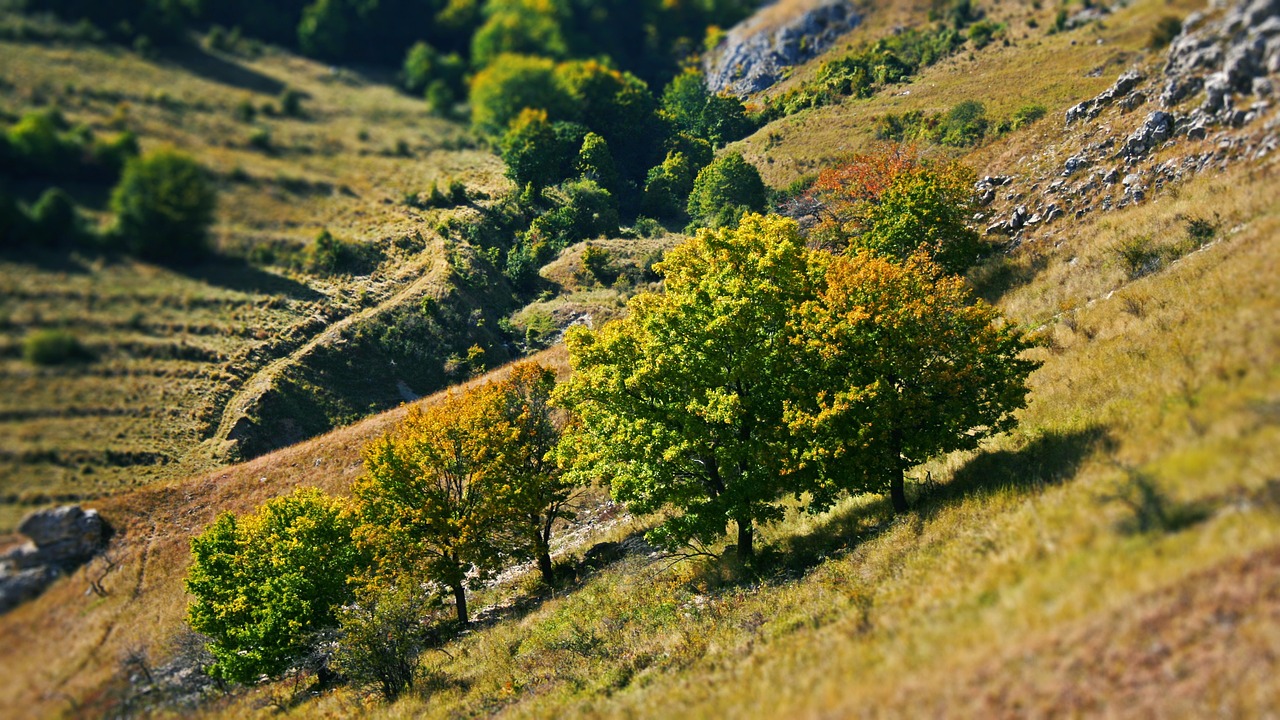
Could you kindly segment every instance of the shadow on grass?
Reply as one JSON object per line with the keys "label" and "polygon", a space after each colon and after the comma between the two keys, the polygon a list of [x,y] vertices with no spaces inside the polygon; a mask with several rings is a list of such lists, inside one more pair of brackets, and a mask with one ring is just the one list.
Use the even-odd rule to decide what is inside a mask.
{"label": "shadow on grass", "polygon": [[214,286],[251,294],[284,296],[294,300],[310,301],[321,299],[322,294],[300,282],[262,270],[236,258],[212,256],[195,263],[171,266],[172,270],[194,280],[198,280]]}
{"label": "shadow on grass", "polygon": [[1025,252],[1017,258],[1005,252],[998,252],[974,268],[968,275],[975,289],[975,294],[987,303],[994,304],[1010,292],[1029,283],[1049,266],[1048,254]]}
{"label": "shadow on grass", "polygon": [[165,60],[187,71],[212,81],[253,92],[271,95],[279,95],[285,88],[285,84],[278,80],[228,60],[209,53],[199,46],[188,44],[163,53]]}
{"label": "shadow on grass", "polygon": [[[1113,444],[1105,428],[1096,426],[1080,430],[1047,431],[1017,449],[990,450],[973,456],[947,483],[929,483],[918,487],[910,516],[925,521],[949,506],[971,497],[981,497],[1001,492],[1030,493],[1065,481],[1074,476],[1084,461],[1098,450],[1105,451]],[[764,579],[784,581],[800,577],[832,555],[847,551],[882,534],[893,525],[895,518],[887,497],[882,496],[865,505],[847,508],[830,513],[811,532],[786,538],[777,547],[766,547],[759,553],[749,572],[743,573],[743,582],[754,582]]]}

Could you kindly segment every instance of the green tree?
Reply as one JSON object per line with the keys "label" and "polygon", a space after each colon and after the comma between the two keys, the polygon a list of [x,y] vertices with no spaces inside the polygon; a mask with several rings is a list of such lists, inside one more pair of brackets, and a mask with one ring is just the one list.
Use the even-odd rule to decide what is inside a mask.
{"label": "green tree", "polygon": [[303,52],[311,56],[331,60],[338,60],[344,57],[348,50],[354,18],[354,8],[349,5],[347,0],[317,0],[303,11],[297,30],[298,43]]}
{"label": "green tree", "polygon": [[573,460],[573,476],[610,480],[614,497],[641,513],[671,510],[671,515],[649,534],[654,541],[668,547],[711,543],[735,522],[740,557],[753,557],[755,523],[779,519],[784,511],[778,501],[786,494],[800,495],[810,484],[792,461],[797,453],[783,416],[801,386],[793,343],[799,338],[793,312],[818,295],[822,257],[807,251],[794,221],[749,214],[736,230],[701,231],[696,238],[672,250],[657,268],[665,277],[665,294],[642,294],[630,301],[630,316],[593,331],[577,326],[565,338],[574,374],[558,393],[557,400],[581,419],[581,428],[564,447]]}
{"label": "green tree", "polygon": [[581,176],[595,181],[610,192],[617,193],[619,181],[618,171],[608,145],[604,138],[598,134],[589,132],[584,138],[577,157],[576,168]]}
{"label": "green tree", "polygon": [[526,108],[545,110],[552,119],[571,117],[571,100],[556,78],[554,61],[550,59],[517,55],[501,55],[472,78],[471,91],[472,123],[477,130],[490,136],[496,136],[504,132],[515,118]]}
{"label": "green tree", "polygon": [[646,180],[642,202],[642,210],[649,215],[660,218],[676,218],[684,214],[699,168],[695,167],[684,152],[673,151],[667,155],[662,164],[651,169]]}
{"label": "green tree", "polygon": [[351,539],[356,520],[344,510],[344,503],[310,487],[267,502],[257,513],[242,519],[226,512],[192,541],[193,562],[185,583],[193,598],[186,613],[191,628],[212,638],[208,648],[216,660],[208,670],[214,677],[247,684],[262,675],[278,676],[309,652],[308,642],[316,630],[337,625],[335,609],[352,599],[348,578],[366,568],[368,559]]}
{"label": "green tree", "polygon": [[688,200],[687,211],[693,223],[700,226],[716,228],[732,226],[745,214],[753,212],[763,212],[767,204],[765,188],[759,172],[738,153],[731,153],[718,158],[699,172],[695,180]]}
{"label": "green tree", "polygon": [[84,234],[84,223],[77,208],[68,194],[59,188],[53,187],[45,190],[32,207],[30,213],[32,223],[31,234],[38,243],[46,247],[57,247],[75,244]]}
{"label": "green tree", "polygon": [[161,149],[127,162],[120,182],[112,193],[111,205],[116,215],[117,231],[128,249],[141,257],[161,261],[188,260],[203,253],[207,247],[207,230],[212,221],[216,200],[215,192],[203,169],[188,157],[173,150]]}
{"label": "green tree", "polygon": [[472,38],[471,49],[472,62],[477,67],[484,67],[502,54],[521,54],[555,58],[568,56],[569,51],[560,22],[555,13],[552,3],[535,3],[518,0],[508,0],[488,3],[486,9],[488,17]]}
{"label": "green tree", "polygon": [[1003,322],[997,309],[973,302],[964,280],[947,273],[922,254],[898,262],[864,251],[834,259],[826,272],[824,291],[800,312],[807,357],[801,362],[812,371],[808,401],[791,406],[786,421],[802,439],[803,457],[830,484],[818,493],[829,495],[836,490],[883,492],[888,489],[895,512],[907,511],[904,482],[905,470],[938,454],[977,447],[981,440],[1014,425],[1014,412],[1026,405],[1027,377],[1039,364],[1021,357],[1031,343],[1019,329]]}
{"label": "green tree", "polygon": [[578,241],[602,236],[617,235],[619,228],[619,214],[612,194],[593,180],[581,179],[560,185],[563,199],[556,208],[535,219],[530,228],[530,235],[545,241],[550,241],[562,247]]}

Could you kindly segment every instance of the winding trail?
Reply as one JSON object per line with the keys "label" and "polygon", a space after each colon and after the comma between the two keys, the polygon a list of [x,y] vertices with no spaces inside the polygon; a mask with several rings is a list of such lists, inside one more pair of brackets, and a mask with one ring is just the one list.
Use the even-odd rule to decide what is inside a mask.
{"label": "winding trail", "polygon": [[376,316],[439,284],[440,277],[447,271],[448,265],[441,254],[437,254],[426,262],[406,268],[407,271],[421,270],[418,277],[387,299],[377,305],[349,315],[331,324],[289,354],[270,362],[245,381],[225,405],[216,431],[213,436],[217,448],[226,441],[239,419],[245,416],[275,385],[278,378],[289,368],[299,363],[316,349],[339,338],[344,331],[358,323]]}

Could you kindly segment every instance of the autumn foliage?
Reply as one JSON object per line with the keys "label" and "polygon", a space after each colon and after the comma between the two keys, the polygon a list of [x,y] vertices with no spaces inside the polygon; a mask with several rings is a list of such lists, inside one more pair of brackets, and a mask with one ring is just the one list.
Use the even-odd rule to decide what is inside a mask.
{"label": "autumn foliage", "polygon": [[926,160],[913,146],[894,145],[877,152],[854,156],[849,162],[823,171],[811,189],[810,196],[822,209],[822,220],[811,236],[817,245],[833,249],[865,249],[902,261],[922,250],[948,272],[963,272],[987,250],[979,236],[967,223],[976,209],[972,190],[976,177],[972,170],[958,163]]}

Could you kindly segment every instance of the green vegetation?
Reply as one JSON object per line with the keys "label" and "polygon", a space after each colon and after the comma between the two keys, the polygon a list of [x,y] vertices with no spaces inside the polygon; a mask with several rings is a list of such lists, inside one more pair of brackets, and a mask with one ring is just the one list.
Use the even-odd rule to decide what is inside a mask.
{"label": "green vegetation", "polygon": [[192,542],[193,563],[185,586],[195,599],[188,608],[188,620],[193,629],[212,638],[209,648],[216,660],[207,672],[222,679],[243,683],[253,682],[261,675],[278,676],[308,653],[314,632],[337,624],[336,609],[353,597],[347,581],[369,562],[351,538],[355,519],[343,510],[343,504],[314,489],[302,489],[267,503],[254,515],[241,519],[227,512]]}
{"label": "green vegetation", "polygon": [[737,153],[729,153],[717,158],[698,173],[692,185],[688,200],[687,211],[694,225],[714,228],[735,226],[745,214],[764,211],[767,201],[764,185],[758,171]]}
{"label": "green vegetation", "polygon": [[76,336],[63,330],[47,329],[31,333],[23,340],[22,349],[23,358],[31,364],[41,366],[52,366],[90,358],[90,353],[80,342]]}
{"label": "green vegetation", "polygon": [[127,162],[120,183],[112,194],[111,205],[117,216],[117,232],[126,248],[141,257],[168,262],[191,262],[207,251],[207,232],[213,218],[216,200],[215,192],[201,168],[191,158],[172,150],[159,150]]}

